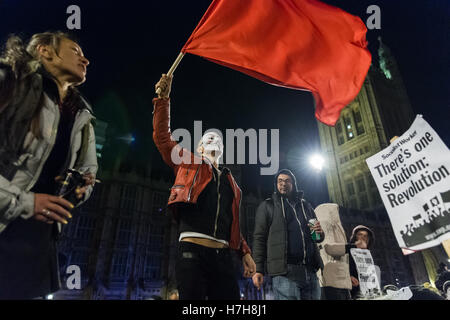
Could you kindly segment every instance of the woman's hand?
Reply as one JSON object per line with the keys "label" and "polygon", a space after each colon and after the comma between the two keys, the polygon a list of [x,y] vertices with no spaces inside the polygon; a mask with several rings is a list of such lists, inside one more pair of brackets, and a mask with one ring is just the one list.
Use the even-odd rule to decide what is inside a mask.
{"label": "woman's hand", "polygon": [[88,187],[95,184],[95,178],[94,174],[90,173],[87,173],[83,175],[83,179],[85,180],[85,183],[83,187],[75,189],[76,198],[80,200],[81,199],[83,198],[85,193],[86,193]]}
{"label": "woman's hand", "polygon": [[34,218],[39,221],[46,222],[44,223],[52,224],[56,221],[64,224],[68,223],[66,219],[68,218],[72,218],[72,216],[68,210],[75,208],[73,204],[61,197],[51,195],[47,194],[43,194],[35,193],[34,210]]}

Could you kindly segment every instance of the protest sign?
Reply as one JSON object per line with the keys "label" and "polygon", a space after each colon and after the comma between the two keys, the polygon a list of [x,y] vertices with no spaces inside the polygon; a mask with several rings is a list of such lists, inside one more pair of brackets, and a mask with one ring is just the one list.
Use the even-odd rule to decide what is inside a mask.
{"label": "protest sign", "polygon": [[379,191],[388,214],[396,237],[400,247],[412,250],[421,250],[438,245],[443,241],[450,238],[450,152],[448,148],[429,124],[424,120],[422,116],[418,115],[410,128],[387,148],[374,155],[366,160]]}
{"label": "protest sign", "polygon": [[367,297],[381,294],[380,281],[380,274],[378,266],[374,265],[373,259],[371,254],[369,250],[356,248],[351,248],[350,252],[356,265],[358,273],[358,278],[360,289],[362,295]]}

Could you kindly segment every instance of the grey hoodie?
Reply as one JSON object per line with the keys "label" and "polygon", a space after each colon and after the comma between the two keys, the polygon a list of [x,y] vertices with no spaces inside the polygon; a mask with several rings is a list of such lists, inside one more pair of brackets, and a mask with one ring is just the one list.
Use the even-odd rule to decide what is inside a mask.
{"label": "grey hoodie", "polygon": [[350,238],[350,243],[353,244],[356,242],[356,235],[358,231],[363,230],[367,231],[369,236],[369,240],[367,244],[367,249],[369,249],[374,245],[375,239],[373,231],[368,227],[363,225],[358,225],[353,229],[352,234]]}

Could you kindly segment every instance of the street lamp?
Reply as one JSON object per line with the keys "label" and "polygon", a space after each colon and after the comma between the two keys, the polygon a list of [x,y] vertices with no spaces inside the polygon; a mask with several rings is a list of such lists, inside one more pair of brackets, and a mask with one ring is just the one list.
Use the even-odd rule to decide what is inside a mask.
{"label": "street lamp", "polygon": [[135,138],[132,134],[129,134],[115,138],[118,140],[121,140],[126,143],[129,144],[133,143],[134,141],[135,143]]}
{"label": "street lamp", "polygon": [[310,157],[309,162],[310,164],[315,170],[320,171],[322,170],[325,164],[325,159],[319,154],[315,154]]}

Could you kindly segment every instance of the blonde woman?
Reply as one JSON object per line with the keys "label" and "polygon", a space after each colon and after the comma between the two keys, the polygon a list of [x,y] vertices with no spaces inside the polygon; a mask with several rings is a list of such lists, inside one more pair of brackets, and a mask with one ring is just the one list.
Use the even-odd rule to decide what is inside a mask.
{"label": "blonde woman", "polygon": [[[70,210],[88,198],[91,193],[97,169],[94,132],[91,123],[93,118],[92,109],[75,87],[86,81],[86,72],[89,62],[79,45],[66,34],[59,32],[46,32],[33,35],[27,46],[16,36],[10,37],[0,58],[0,281],[0,299],[30,299],[42,297],[59,289],[59,279],[56,246],[56,238],[61,224],[67,224],[71,218]],[[56,177],[64,173],[69,167],[84,173],[85,185],[75,191],[79,203],[73,203],[54,195],[57,188]]]}

